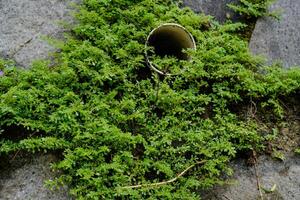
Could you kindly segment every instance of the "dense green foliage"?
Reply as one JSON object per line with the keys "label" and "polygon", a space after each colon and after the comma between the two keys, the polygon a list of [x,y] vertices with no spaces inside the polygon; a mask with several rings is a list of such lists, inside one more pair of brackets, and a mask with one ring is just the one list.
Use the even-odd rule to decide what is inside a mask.
{"label": "dense green foliage", "polygon": [[228,6],[236,12],[248,18],[257,18],[265,16],[271,16],[277,18],[279,17],[279,15],[278,11],[275,11],[269,12],[268,7],[277,0],[239,0],[239,3],[237,4],[229,4]]}
{"label": "dense green foliage", "polygon": [[[4,71],[4,76],[0,78],[0,133],[0,154],[6,154],[21,150],[33,152],[43,150],[62,150],[64,159],[53,167],[62,170],[63,174],[58,180],[47,182],[51,185],[63,183],[69,185],[72,194],[78,199],[183,199],[200,199],[199,190],[218,183],[220,174],[231,172],[227,164],[237,153],[262,148],[264,137],[258,133],[256,122],[250,118],[244,118],[237,114],[238,109],[253,102],[259,107],[274,113],[280,118],[284,113],[279,101],[280,96],[292,95],[300,90],[300,71],[296,69],[288,71],[276,67],[262,68],[260,59],[251,55],[248,49],[248,44],[234,32],[243,27],[239,24],[219,25],[206,16],[195,14],[188,9],[179,9],[177,5],[168,0],[84,0],[77,15],[78,22],[67,42],[59,44],[61,51],[57,58],[56,65],[49,68],[49,62],[36,62],[29,71],[12,68],[11,63],[1,62],[1,67]],[[190,53],[193,61],[180,63],[184,68],[181,74],[176,76],[159,77],[147,68],[144,61],[145,41],[149,32],[158,25],[167,22],[179,23],[187,28],[195,38],[198,50]],[[204,162],[191,168],[186,174],[174,182],[155,187],[143,187],[135,189],[123,188],[131,185],[155,183],[171,179],[189,167],[200,161]],[[11,132],[17,132],[19,136],[13,137]]]}

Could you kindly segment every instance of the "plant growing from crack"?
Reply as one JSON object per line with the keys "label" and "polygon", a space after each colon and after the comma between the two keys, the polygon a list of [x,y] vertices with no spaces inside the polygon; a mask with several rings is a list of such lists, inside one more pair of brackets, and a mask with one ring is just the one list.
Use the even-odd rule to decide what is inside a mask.
{"label": "plant growing from crack", "polygon": [[[49,62],[43,61],[35,63],[29,71],[5,66],[1,68],[5,75],[0,78],[0,154],[14,155],[18,151],[61,151],[64,158],[53,167],[64,173],[55,180],[47,182],[50,186],[68,185],[72,195],[79,199],[180,199],[185,196],[188,200],[202,198],[197,191],[213,186],[221,181],[220,176],[224,173],[231,174],[231,170],[227,163],[239,153],[263,149],[264,136],[259,133],[257,121],[252,118],[243,119],[237,108],[246,105],[255,105],[255,109],[271,112],[274,120],[283,116],[284,110],[279,101],[281,97],[297,94],[300,87],[300,69],[287,71],[275,66],[258,68],[264,64],[250,54],[247,43],[237,33],[243,25],[239,24],[230,24],[220,25],[204,15],[198,15],[187,9],[181,9],[172,1],[152,0],[130,1],[124,0],[104,1],[84,0],[77,15],[78,23],[72,30],[67,42],[63,44],[55,66],[48,68]],[[162,79],[154,78],[144,62],[145,40],[152,29],[163,22],[172,22],[181,24],[195,37],[198,50],[191,54],[192,62],[185,63],[183,72],[176,76],[166,76]],[[167,59],[166,64],[174,69],[182,69],[179,63]],[[13,128],[21,132],[18,138],[11,138]],[[206,160],[201,165],[196,163]],[[134,189],[130,186],[140,186]],[[264,71],[263,75],[257,71]]]}

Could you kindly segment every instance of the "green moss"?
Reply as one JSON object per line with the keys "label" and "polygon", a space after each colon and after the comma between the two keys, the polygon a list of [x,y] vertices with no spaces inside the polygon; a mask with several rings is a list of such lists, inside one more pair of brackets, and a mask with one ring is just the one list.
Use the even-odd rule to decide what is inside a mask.
{"label": "green moss", "polygon": [[279,14],[280,14],[279,10],[274,11],[270,12],[269,10],[269,6],[275,2],[277,0],[239,0],[239,3],[237,4],[229,4],[228,6],[236,12],[242,15],[248,19],[254,18],[256,19],[260,17],[267,16],[269,16],[279,19]]}
{"label": "green moss", "polygon": [[[34,63],[31,70],[19,70],[9,67],[4,67],[5,76],[0,78],[0,129],[2,133],[0,154],[8,154],[20,149],[30,151],[59,149],[63,151],[63,160],[54,166],[63,172],[62,176],[49,184],[68,184],[72,194],[78,199],[183,199],[200,199],[199,191],[220,182],[219,178],[222,173],[231,173],[228,163],[238,152],[262,149],[264,138],[257,130],[258,124],[249,117],[245,119],[239,116],[238,108],[255,102],[257,107],[275,113],[278,118],[284,115],[279,99],[283,96],[296,94],[300,87],[300,69],[288,71],[275,67],[260,67],[262,63],[260,59],[251,55],[246,42],[235,33],[244,26],[240,24],[219,25],[206,16],[194,14],[190,9],[181,10],[172,1],[146,0],[135,1],[115,0],[84,0],[77,15],[78,23],[73,29],[73,33],[64,45],[60,44],[62,49],[58,56],[57,65],[49,68],[47,62]],[[198,50],[190,53],[193,61],[180,63],[186,69],[178,76],[159,77],[145,66],[144,53],[145,49],[144,44],[149,32],[158,25],[167,22],[179,23],[188,29],[195,38]],[[128,186],[154,183],[169,180],[196,163],[205,160],[203,164],[194,166],[176,181],[156,187],[143,187],[135,189],[123,188]],[[12,138],[13,129],[19,130],[22,137]],[[163,60],[163,64],[172,64],[167,60]]]}

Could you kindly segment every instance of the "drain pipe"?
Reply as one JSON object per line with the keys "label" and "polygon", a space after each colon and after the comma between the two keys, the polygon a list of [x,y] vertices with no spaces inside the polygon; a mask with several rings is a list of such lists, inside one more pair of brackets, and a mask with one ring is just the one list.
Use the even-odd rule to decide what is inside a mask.
{"label": "drain pipe", "polygon": [[[172,23],[167,23],[159,26],[151,31],[147,38],[145,46],[147,50],[149,46],[154,48],[154,53],[158,56],[162,57],[167,56],[173,56],[180,60],[188,60],[191,58],[187,54],[183,52],[183,50],[190,49],[196,50],[196,44],[194,39],[192,35],[182,26],[178,24]],[[151,55],[146,49],[145,54],[147,65],[156,72],[162,75],[168,76],[171,75],[176,75],[161,71],[150,59]]]}

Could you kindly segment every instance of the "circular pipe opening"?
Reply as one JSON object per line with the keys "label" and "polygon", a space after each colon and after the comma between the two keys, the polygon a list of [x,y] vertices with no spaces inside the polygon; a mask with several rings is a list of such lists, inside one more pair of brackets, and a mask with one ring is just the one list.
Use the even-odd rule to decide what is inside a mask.
{"label": "circular pipe opening", "polygon": [[[196,50],[196,46],[195,41],[193,37],[185,28],[178,24],[171,23],[167,23],[160,26],[151,31],[147,39],[146,43],[146,47],[154,47],[154,54],[159,57],[164,58],[165,56],[169,56],[177,58],[179,60],[188,60],[191,58],[187,54],[183,52],[183,50],[190,49]],[[150,57],[151,57],[150,53],[146,50],[145,54],[147,63],[153,70],[160,74],[165,75],[174,75],[162,71],[158,69],[158,68],[155,64],[151,62]]]}

